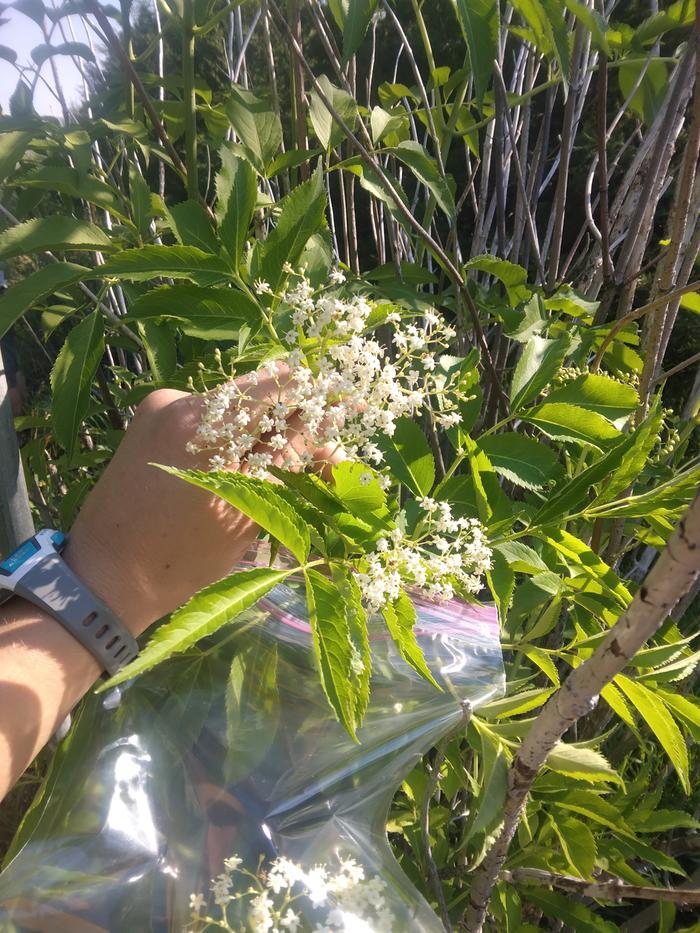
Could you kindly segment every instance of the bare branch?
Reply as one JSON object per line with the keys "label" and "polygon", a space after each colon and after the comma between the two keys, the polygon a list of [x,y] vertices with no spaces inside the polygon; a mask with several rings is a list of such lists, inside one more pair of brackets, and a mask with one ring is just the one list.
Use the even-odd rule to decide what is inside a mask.
{"label": "bare branch", "polygon": [[637,899],[672,902],[681,907],[700,904],[700,890],[663,888],[627,884],[616,878],[611,880],[591,882],[571,876],[558,874],[534,868],[520,868],[501,872],[500,879],[510,882],[533,882],[562,889],[586,897],[613,902],[625,899]]}

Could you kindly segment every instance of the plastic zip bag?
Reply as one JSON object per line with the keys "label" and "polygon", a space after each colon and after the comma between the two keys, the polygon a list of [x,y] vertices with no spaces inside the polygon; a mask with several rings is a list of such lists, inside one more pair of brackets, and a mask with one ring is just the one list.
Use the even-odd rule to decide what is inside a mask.
{"label": "plastic zip bag", "polygon": [[[265,880],[272,860],[282,857],[295,865],[299,881],[292,889],[277,878],[299,924],[280,925],[279,930],[341,930],[371,933],[439,933],[443,925],[403,873],[388,844],[385,825],[392,797],[406,775],[434,744],[458,727],[469,710],[504,694],[504,679],[496,610],[452,601],[443,605],[418,601],[415,634],[442,692],[435,689],[402,660],[381,619],[369,621],[372,669],[370,703],[356,745],[334,717],[319,685],[302,584],[293,580],[274,589],[264,599],[208,639],[107,695],[89,697],[80,707],[70,733],[59,748],[42,789],[20,828],[0,877],[0,931],[42,931],[79,933],[201,930],[214,927],[192,917],[191,894],[202,915],[222,917],[214,898],[223,899],[231,929],[272,931],[271,910],[255,913],[247,870]],[[226,869],[224,860],[234,855],[243,862],[233,873]],[[322,880],[322,893],[310,891],[311,879]]]}

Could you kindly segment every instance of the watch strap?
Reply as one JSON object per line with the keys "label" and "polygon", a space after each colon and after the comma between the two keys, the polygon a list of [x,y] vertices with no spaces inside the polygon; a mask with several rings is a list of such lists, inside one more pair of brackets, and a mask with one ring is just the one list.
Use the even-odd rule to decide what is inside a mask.
{"label": "watch strap", "polygon": [[20,578],[14,586],[15,593],[43,609],[60,623],[92,653],[109,674],[114,674],[138,655],[138,644],[124,624],[73,572],[58,554],[48,554]]}

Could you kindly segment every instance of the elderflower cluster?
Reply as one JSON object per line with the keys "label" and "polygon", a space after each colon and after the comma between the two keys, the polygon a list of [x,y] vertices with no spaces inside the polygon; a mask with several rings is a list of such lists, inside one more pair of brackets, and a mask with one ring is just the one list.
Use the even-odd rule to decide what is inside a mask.
{"label": "elderflower cluster", "polygon": [[315,865],[307,870],[284,856],[275,859],[267,871],[261,869],[255,874],[242,867],[243,860],[236,855],[224,861],[224,871],[212,881],[210,889],[222,917],[216,918],[207,914],[207,898],[200,893],[190,895],[191,930],[201,929],[205,924],[212,924],[231,933],[250,931],[254,933],[355,933],[360,930],[375,933],[398,933],[394,916],[387,898],[387,884],[377,876],[366,878],[364,869],[353,857],[340,858],[337,870],[331,871],[327,865]]}
{"label": "elderflower cluster", "polygon": [[419,502],[425,516],[417,528],[417,535],[409,539],[400,528],[395,528],[388,537],[379,539],[373,552],[366,555],[366,570],[356,576],[364,604],[370,612],[377,612],[398,598],[402,587],[408,584],[420,589],[431,599],[442,601],[452,598],[457,588],[463,592],[476,593],[482,586],[481,576],[491,567],[491,551],[486,542],[482,527],[476,519],[453,517],[449,503],[426,497]]}
{"label": "elderflower cluster", "polygon": [[[342,453],[347,459],[381,466],[384,457],[376,441],[379,435],[393,436],[398,418],[414,415],[436,398],[435,422],[447,428],[459,423],[458,401],[461,397],[456,378],[436,373],[439,355],[447,349],[456,332],[433,310],[425,311],[421,324],[403,323],[399,312],[391,312],[385,321],[392,329],[391,347],[386,347],[370,334],[373,306],[359,293],[343,298],[325,289],[316,292],[302,274],[293,288],[279,296],[279,315],[291,325],[282,338],[288,352],[284,358],[270,361],[240,380],[228,382],[204,397],[204,416],[188,449],[192,452],[210,451],[212,468],[247,465],[252,476],[262,476],[273,462],[285,469],[311,464],[311,449]],[[290,449],[290,416],[300,420],[307,450],[300,455]],[[339,285],[345,279],[341,272],[330,273],[330,285]],[[255,284],[258,294],[266,294],[269,288],[263,281]]]}

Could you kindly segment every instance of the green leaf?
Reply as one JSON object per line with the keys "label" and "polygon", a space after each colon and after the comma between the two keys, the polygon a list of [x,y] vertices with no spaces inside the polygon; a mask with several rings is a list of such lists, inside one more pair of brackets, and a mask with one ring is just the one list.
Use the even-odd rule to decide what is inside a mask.
{"label": "green leaf", "polygon": [[[551,496],[549,500],[532,519],[531,527],[545,525],[566,515],[575,513],[588,499],[590,489],[605,480],[617,486],[618,480],[618,472],[622,463],[627,464],[622,477],[631,467],[630,453],[640,441],[638,434],[645,426],[646,422],[636,431],[622,436],[615,446],[577,476],[563,485]],[[647,443],[642,436],[642,448]]]}
{"label": "green leaf", "polygon": [[695,5],[694,0],[677,0],[664,9],[646,19],[641,25],[636,28],[634,35],[634,42],[643,45],[655,41],[658,37],[669,31],[677,29],[688,29],[695,21]]}
{"label": "green leaf", "polygon": [[99,687],[100,692],[134,677],[150,669],[175,654],[185,651],[203,638],[214,633],[238,614],[254,605],[257,601],[296,570],[277,570],[269,568],[256,568],[249,570],[238,571],[196,593],[188,602],[174,613],[168,622],[160,626],[136,659]]}
{"label": "green leaf", "polygon": [[598,793],[591,790],[583,790],[575,789],[576,785],[570,785],[572,789],[567,789],[565,797],[554,799],[554,805],[558,808],[564,809],[584,816],[589,821],[595,822],[610,829],[616,833],[622,832],[628,835],[632,835],[632,831],[627,824],[621,812]]}
{"label": "green leaf", "polygon": [[555,692],[554,688],[537,688],[525,691],[497,700],[488,703],[481,708],[481,714],[488,719],[499,719],[519,715],[530,711],[543,705],[551,695]]}
{"label": "green leaf", "polygon": [[348,619],[344,609],[342,594],[337,585],[316,570],[308,569],[305,573],[307,598],[315,652],[323,688],[332,709],[351,737],[357,741],[356,732],[358,724],[355,714],[356,700],[353,694],[352,666],[353,654]]}
{"label": "green leaf", "polygon": [[165,382],[173,376],[177,367],[177,347],[174,333],[168,325],[151,320],[146,320],[138,323],[139,333],[143,341],[153,378],[158,382]]}
{"label": "green leaf", "polygon": [[494,62],[498,59],[500,16],[498,0],[456,0],[456,10],[458,19],[467,44],[478,106],[482,109],[484,96],[490,82]]}
{"label": "green leaf", "polygon": [[408,418],[403,417],[396,420],[396,429],[393,436],[382,435],[376,441],[395,477],[417,496],[427,496],[435,483],[435,462],[427,440],[423,432],[415,422]]}
{"label": "green leaf", "polygon": [[52,417],[55,437],[67,452],[68,462],[72,460],[78,440],[79,428],[88,411],[92,381],[104,351],[103,321],[99,311],[95,311],[72,329],[59,353],[51,373],[51,382],[53,394]]}
{"label": "green leaf", "polygon": [[15,131],[0,134],[0,182],[4,182],[7,176],[12,173],[17,163],[24,153],[28,145],[32,138],[32,134],[27,132]]}
{"label": "green leaf", "polygon": [[570,897],[530,885],[523,892],[523,896],[537,907],[547,916],[558,922],[562,922],[578,933],[618,933],[619,928],[617,924],[605,920],[581,903]]}
{"label": "green leaf", "polygon": [[407,165],[419,181],[426,186],[434,197],[438,205],[445,213],[450,218],[454,216],[455,210],[454,198],[446,180],[440,174],[436,163],[418,142],[411,140],[405,140],[396,147],[389,150],[400,161]]}
{"label": "green leaf", "polygon": [[277,540],[293,554],[300,563],[306,562],[310,547],[309,527],[294,510],[276,491],[275,485],[268,481],[236,473],[221,471],[204,472],[197,470],[182,470],[162,465],[157,465],[161,469],[217,496],[235,507]]}
{"label": "green leaf", "polygon": [[128,218],[121,198],[113,188],[96,177],[81,172],[69,166],[47,165],[39,165],[13,177],[7,182],[8,186],[23,188],[36,188],[41,190],[54,191],[76,199],[84,199],[114,214],[122,219]]}
{"label": "green leaf", "polygon": [[624,452],[609,478],[592,504],[596,506],[604,503],[613,501],[617,495],[633,485],[648,462],[649,456],[656,444],[663,422],[663,412],[657,404],[656,410],[652,410],[650,414],[640,426],[632,433],[633,443]]}
{"label": "green leaf", "polygon": [[486,574],[488,585],[494,597],[498,611],[499,620],[503,626],[511,602],[515,581],[515,576],[505,557],[498,551],[493,551],[491,568]]}
{"label": "green leaf", "polygon": [[657,688],[655,692],[673,712],[678,720],[684,724],[696,743],[700,743],[700,701],[686,697],[677,693]]}
{"label": "green leaf", "polygon": [[589,7],[579,0],[564,0],[564,4],[586,28],[590,34],[594,47],[603,52],[606,56],[610,57],[611,52],[607,37],[608,25],[604,17],[596,10]]}
{"label": "green leaf", "polygon": [[180,246],[147,245],[142,247],[120,251],[113,256],[99,269],[100,275],[136,281],[146,281],[156,277],[185,278],[195,279],[202,284],[213,284],[229,277],[229,271],[225,263],[219,257],[192,246]]}
{"label": "green leaf", "polygon": [[496,278],[503,283],[511,303],[514,307],[530,299],[532,290],[527,286],[527,271],[521,266],[491,255],[486,254],[474,257],[465,264],[465,269],[481,271]]}
{"label": "green leaf", "polygon": [[30,55],[39,69],[43,63],[49,58],[58,55],[66,55],[72,57],[80,57],[95,64],[95,56],[89,46],[79,42],[67,42],[56,46],[53,46],[47,43],[41,44],[32,49]]}
{"label": "green leaf", "polygon": [[607,376],[598,374],[587,374],[579,377],[561,387],[551,390],[546,398],[549,403],[564,403],[573,404],[581,408],[598,413],[620,428],[633,412],[637,409],[639,402],[636,390],[630,385],[624,384]]}
{"label": "green leaf", "polygon": [[263,174],[280,147],[282,140],[282,127],[278,116],[267,103],[248,90],[237,86],[233,86],[226,104],[226,112],[236,133],[247,150],[257,170]]}
{"label": "green leaf", "polygon": [[26,255],[49,250],[75,250],[106,251],[115,248],[106,233],[96,226],[69,216],[52,216],[35,218],[9,228],[0,234],[0,260],[22,255]]}
{"label": "green leaf", "polygon": [[369,702],[372,659],[368,633],[367,613],[362,604],[360,591],[354,575],[347,569],[338,570],[334,569],[333,578],[340,590],[347,620],[353,658],[350,675],[353,685],[354,712],[356,724],[361,725]]}
{"label": "green leaf", "polygon": [[637,814],[633,811],[629,817],[631,824],[636,832],[643,833],[660,833],[679,828],[694,829],[700,829],[700,822],[684,811],[661,809],[648,814]]}
{"label": "green leaf", "polygon": [[558,61],[564,81],[568,80],[570,68],[569,33],[563,15],[563,5],[560,0],[513,0],[513,5],[530,27],[535,38],[538,50]]}
{"label": "green leaf", "polygon": [[575,875],[589,880],[593,874],[597,852],[597,848],[594,837],[587,825],[580,820],[573,817],[565,817],[561,819],[551,819],[551,826],[559,841],[566,860],[570,868]]}
{"label": "green leaf", "polygon": [[511,387],[511,409],[516,412],[537,396],[544,387],[548,385],[559,370],[571,346],[570,337],[566,333],[554,341],[533,335],[524,347],[514,371]]}
{"label": "green leaf", "polygon": [[545,402],[523,413],[522,418],[535,426],[547,436],[558,441],[569,441],[583,445],[590,445],[602,450],[609,446],[609,442],[619,437],[620,433],[609,421],[602,416],[570,404]]}
{"label": "green leaf", "polygon": [[258,241],[253,252],[251,278],[263,278],[275,292],[285,274],[282,269],[285,262],[296,265],[310,237],[319,230],[323,222],[326,198],[322,172],[319,166],[310,179],[294,188],[281,202],[281,210],[276,227],[272,230],[265,241]]}
{"label": "green leaf", "polygon": [[[310,94],[309,116],[315,133],[324,150],[334,149],[346,137],[341,127],[334,119],[322,99],[316,91],[312,90]],[[355,124],[357,113],[357,105],[353,97],[345,91],[334,86],[325,75],[320,75],[318,82],[325,97],[347,126],[352,130]]]}
{"label": "green leaf", "polygon": [[389,633],[397,646],[400,654],[404,661],[436,688],[440,689],[431,672],[426,662],[413,630],[416,622],[416,610],[409,596],[402,590],[397,600],[393,603],[388,603],[382,611]]}
{"label": "green leaf", "polygon": [[690,795],[691,789],[689,773],[688,750],[682,734],[676,722],[663,701],[652,690],[620,673],[613,681],[625,694],[666,752],[677,773],[685,793]]}
{"label": "green leaf", "polygon": [[183,246],[194,246],[206,253],[215,254],[219,253],[219,244],[211,222],[204,207],[198,202],[193,200],[188,200],[165,209],[172,230],[179,244]]}
{"label": "green leaf", "polygon": [[560,684],[559,674],[550,654],[539,648],[534,646],[520,645],[520,649],[546,676],[557,688]]}
{"label": "green leaf", "polygon": [[217,201],[216,210],[221,241],[234,262],[234,267],[237,271],[242,260],[247,239],[258,196],[257,179],[254,170],[248,162],[233,155],[224,145],[220,151],[222,166],[216,180]]}
{"label": "green leaf", "polygon": [[593,783],[600,782],[614,782],[624,786],[624,782],[620,776],[610,765],[604,756],[592,749],[558,742],[554,749],[548,755],[545,764],[551,770],[581,780]]}
{"label": "green leaf", "polygon": [[488,457],[467,434],[461,438],[468,457],[469,466],[472,476],[476,497],[476,501],[479,517],[483,524],[490,528],[502,522],[508,521],[512,515],[512,510],[510,504],[501,487],[495,470]]}
{"label": "green leaf", "polygon": [[129,198],[132,218],[142,238],[146,238],[149,233],[150,222],[154,212],[150,190],[141,172],[136,169],[134,165],[129,164]]}
{"label": "green leaf", "polygon": [[516,485],[533,490],[539,489],[562,470],[557,457],[553,449],[523,434],[508,433],[483,436],[478,443],[479,448],[486,454],[497,472]]}
{"label": "green leaf", "polygon": [[537,573],[548,570],[548,566],[534,549],[520,541],[507,541],[493,545],[493,549],[501,553],[508,562],[509,566],[516,572],[529,573]]}
{"label": "green leaf", "polygon": [[365,514],[377,511],[386,507],[386,494],[380,485],[377,479],[367,467],[359,463],[346,461],[334,466],[332,471],[334,484],[333,491],[347,509],[352,513],[361,517]]}
{"label": "green leaf", "polygon": [[335,5],[340,14],[341,20],[339,24],[343,32],[342,63],[344,67],[360,47],[366,33],[373,14],[377,7],[377,0],[335,0]]}
{"label": "green leaf", "polygon": [[182,332],[197,338],[209,340],[235,340],[243,324],[256,333],[262,322],[261,311],[255,300],[242,291],[232,288],[200,287],[184,283],[152,289],[133,303],[127,319],[160,321],[170,319],[177,323]]}
{"label": "green leaf", "polygon": [[494,831],[503,820],[503,810],[508,784],[508,767],[503,745],[486,729],[480,728],[477,720],[474,725],[478,731],[481,742],[481,761],[482,777],[479,795],[471,809],[475,815],[473,823],[468,827],[466,835],[467,839],[481,832],[489,833]]}
{"label": "green leaf", "polygon": [[628,98],[644,70],[640,85],[634,94],[630,102],[630,108],[649,126],[653,123],[665,100],[668,84],[668,75],[666,63],[657,57],[648,62],[648,56],[644,55],[637,58],[628,58],[621,62],[618,71],[619,88],[624,100]]}
{"label": "green leaf", "polygon": [[31,309],[44,298],[65,287],[79,280],[91,270],[85,267],[70,263],[60,262],[47,265],[12,285],[0,299],[0,338],[4,335],[25,312]]}

